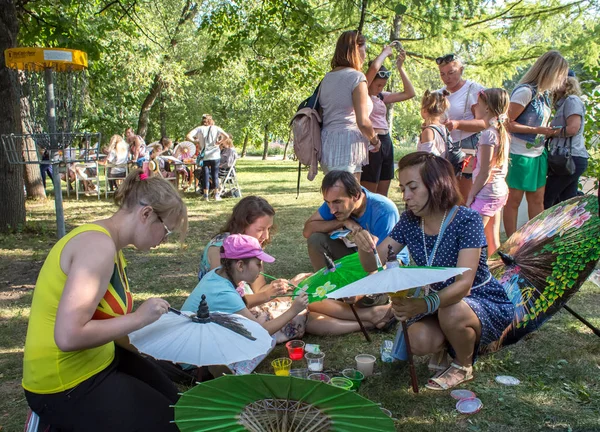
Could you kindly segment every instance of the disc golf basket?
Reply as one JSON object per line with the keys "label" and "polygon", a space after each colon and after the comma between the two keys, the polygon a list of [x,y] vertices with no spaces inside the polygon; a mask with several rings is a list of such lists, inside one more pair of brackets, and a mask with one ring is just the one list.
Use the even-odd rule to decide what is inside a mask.
{"label": "disc golf basket", "polygon": [[15,48],[4,51],[6,65],[10,72],[12,86],[19,98],[20,112],[23,133],[3,134],[0,139],[9,164],[30,164],[51,165],[55,203],[58,238],[64,237],[65,229],[61,183],[59,168],[64,166],[68,180],[69,166],[74,163],[87,163],[97,160],[100,140],[100,133],[78,132],[87,86],[87,54],[81,51],[55,48]]}

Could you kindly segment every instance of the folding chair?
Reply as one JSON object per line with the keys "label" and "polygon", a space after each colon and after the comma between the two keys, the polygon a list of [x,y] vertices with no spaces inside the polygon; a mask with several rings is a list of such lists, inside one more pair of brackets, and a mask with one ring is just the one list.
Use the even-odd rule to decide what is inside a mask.
{"label": "folding chair", "polygon": [[[97,161],[93,162],[83,163],[78,163],[74,164],[75,174],[75,185],[76,199],[79,200],[79,196],[81,187],[80,187],[83,181],[92,182],[96,188],[95,192],[99,201],[101,192],[100,191],[100,182],[99,165]],[[88,170],[95,170],[95,175],[87,174],[91,171]]]}
{"label": "folding chair", "polygon": [[230,197],[242,198],[242,192],[238,182],[236,169],[235,164],[236,166],[237,158],[233,163],[229,169],[219,169],[219,181],[220,183],[218,192],[221,197]]}
{"label": "folding chair", "polygon": [[[117,164],[106,163],[105,168],[104,174],[105,182],[105,199],[107,199],[109,194],[115,193],[110,187],[112,182],[123,181],[128,175],[129,163]],[[112,169],[118,169],[119,171],[115,174]],[[122,168],[125,171],[121,171]]]}

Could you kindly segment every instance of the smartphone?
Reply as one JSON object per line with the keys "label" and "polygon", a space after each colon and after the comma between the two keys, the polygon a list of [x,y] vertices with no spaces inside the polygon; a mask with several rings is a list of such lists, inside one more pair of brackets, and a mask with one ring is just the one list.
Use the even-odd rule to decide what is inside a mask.
{"label": "smartphone", "polygon": [[391,45],[395,47],[398,52],[400,52],[404,50],[402,43],[399,41],[393,41]]}
{"label": "smartphone", "polygon": [[558,130],[562,129],[562,126],[552,126],[553,131],[554,130]]}

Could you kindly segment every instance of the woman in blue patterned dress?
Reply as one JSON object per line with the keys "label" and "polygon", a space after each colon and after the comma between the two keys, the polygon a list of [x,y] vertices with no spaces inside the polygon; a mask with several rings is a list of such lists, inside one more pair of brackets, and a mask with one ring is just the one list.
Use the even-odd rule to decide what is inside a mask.
{"label": "woman in blue patterned dress", "polygon": [[[395,298],[393,306],[398,320],[409,320],[409,337],[413,353],[417,355],[433,354],[430,368],[438,370],[426,386],[433,390],[446,390],[474,378],[472,366],[479,347],[498,339],[514,317],[514,309],[503,288],[490,273],[487,264],[487,247],[481,218],[476,211],[456,205],[461,201],[452,167],[447,160],[426,152],[416,152],[403,157],[399,163],[399,179],[407,209],[402,215],[399,222],[388,237],[377,248],[380,256],[387,256],[389,244],[397,254],[405,245],[418,266],[463,267],[471,270],[445,282],[433,284],[425,289],[427,295],[423,298]],[[373,252],[377,239],[364,230],[355,239],[364,268],[368,271],[376,269]],[[448,367],[441,367],[446,349],[454,358]]]}

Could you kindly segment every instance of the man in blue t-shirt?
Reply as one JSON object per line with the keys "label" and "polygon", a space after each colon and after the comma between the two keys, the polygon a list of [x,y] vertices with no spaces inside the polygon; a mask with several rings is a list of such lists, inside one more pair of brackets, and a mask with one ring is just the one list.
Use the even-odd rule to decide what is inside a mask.
{"label": "man in blue t-shirt", "polygon": [[365,229],[377,237],[379,243],[385,239],[399,220],[399,215],[397,207],[391,200],[384,196],[372,193],[361,186],[352,173],[341,171],[330,171],[323,179],[321,190],[325,202],[305,223],[303,233],[304,237],[308,239],[308,251],[311,263],[315,271],[326,266],[325,251],[334,261],[357,251],[355,247],[348,247],[342,239],[331,239],[330,235],[332,231],[343,229],[350,230],[350,240],[353,233]]}

